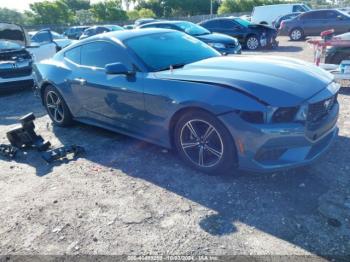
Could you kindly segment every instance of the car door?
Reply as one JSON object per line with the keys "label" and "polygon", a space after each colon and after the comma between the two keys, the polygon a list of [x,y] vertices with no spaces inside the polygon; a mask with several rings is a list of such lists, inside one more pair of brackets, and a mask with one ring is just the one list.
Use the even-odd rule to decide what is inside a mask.
{"label": "car door", "polygon": [[335,34],[339,34],[344,33],[349,31],[350,27],[350,19],[346,15],[341,13],[336,10],[329,10],[326,12],[326,16],[328,20],[329,26],[329,28],[331,28],[335,30]]}
{"label": "car door", "polygon": [[89,117],[101,122],[131,131],[131,130],[137,133],[142,125],[144,110],[143,88],[142,83],[142,75],[131,77],[124,75],[107,75],[104,69],[105,65],[118,62],[123,64],[131,70],[134,66],[124,48],[110,42],[104,41],[96,41],[81,46],[81,58],[79,71],[79,75],[75,75],[75,79],[73,79],[75,89],[75,93],[79,98],[81,104]]}
{"label": "car door", "polygon": [[48,59],[52,57],[56,54],[57,50],[57,46],[53,41],[52,36],[49,30],[38,31],[31,39],[32,44],[28,49],[29,52],[33,55],[34,59],[35,62],[39,62],[45,59]]}
{"label": "car door", "polygon": [[303,30],[305,35],[308,36],[314,36],[318,35],[327,28],[326,21],[323,20],[321,11],[311,11],[313,12],[308,12],[303,14],[299,17],[300,25],[300,26]]}
{"label": "car door", "polygon": [[232,19],[223,19],[221,20],[220,21],[220,25],[222,29],[222,33],[232,36],[236,38],[242,43],[244,43],[245,39],[246,29],[238,23]]}

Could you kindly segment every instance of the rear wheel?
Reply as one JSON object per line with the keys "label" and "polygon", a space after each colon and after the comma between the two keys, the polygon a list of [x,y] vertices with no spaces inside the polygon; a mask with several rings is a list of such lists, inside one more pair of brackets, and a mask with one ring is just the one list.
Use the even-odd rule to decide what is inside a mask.
{"label": "rear wheel", "polygon": [[246,46],[248,50],[256,50],[258,49],[260,45],[258,37],[254,35],[252,35],[248,37],[246,41]]}
{"label": "rear wheel", "polygon": [[55,124],[59,126],[67,126],[72,124],[72,116],[69,109],[66,104],[63,98],[57,90],[57,89],[52,86],[48,86],[45,90],[44,95],[44,104],[51,119],[54,123]]}
{"label": "rear wheel", "polygon": [[179,120],[175,127],[174,139],[174,143],[181,158],[192,167],[200,171],[213,175],[220,175],[234,170],[237,162],[236,159],[236,152],[232,137],[224,125],[214,116],[206,112],[198,111],[192,111],[183,115]]}
{"label": "rear wheel", "polygon": [[299,28],[295,28],[290,32],[290,36],[289,34],[291,40],[294,41],[298,41],[304,38],[304,34],[302,30]]}
{"label": "rear wheel", "polygon": [[339,64],[344,60],[348,60],[350,59],[350,55],[348,54],[341,53],[337,52],[336,55],[335,53],[331,59],[327,59],[327,57],[325,63],[335,64]]}

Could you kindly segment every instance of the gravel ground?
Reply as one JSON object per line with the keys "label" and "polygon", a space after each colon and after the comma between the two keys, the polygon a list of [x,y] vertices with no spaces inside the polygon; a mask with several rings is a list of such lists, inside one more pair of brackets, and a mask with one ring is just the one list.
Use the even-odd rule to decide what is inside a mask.
{"label": "gravel ground", "polygon": [[[86,157],[47,165],[36,151],[21,152],[16,161],[0,160],[0,254],[60,255],[65,254],[137,255],[158,254],[183,255],[187,254],[202,255],[308,255],[315,256],[338,255],[350,255],[350,179],[349,175],[350,165],[350,92],[344,89],[339,96],[341,111],[339,123],[340,134],[330,151],[317,163],[309,167],[285,172],[265,175],[239,172],[231,176],[219,177],[210,177],[187,168],[174,154],[162,148],[124,136],[86,125],[78,124],[69,129],[54,127],[39,101],[30,91],[0,96],[0,143],[7,143],[6,134],[17,122],[17,118],[32,111],[37,116],[36,131],[55,146],[77,144],[86,147]],[[312,49],[303,42],[292,43],[281,37],[281,45],[277,50],[252,53],[248,55],[262,54],[290,56],[312,61]]]}

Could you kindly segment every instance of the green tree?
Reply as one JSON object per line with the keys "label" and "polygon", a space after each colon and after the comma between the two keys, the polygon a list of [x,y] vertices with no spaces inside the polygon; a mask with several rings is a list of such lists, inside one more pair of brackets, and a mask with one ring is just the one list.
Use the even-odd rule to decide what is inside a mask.
{"label": "green tree", "polygon": [[155,18],[156,16],[154,12],[150,9],[143,8],[139,10],[138,11],[139,17],[142,18],[142,17],[147,18]]}
{"label": "green tree", "polygon": [[90,9],[90,0],[62,0],[68,7],[71,11],[75,12],[79,10],[86,10]]}
{"label": "green tree", "polygon": [[127,12],[127,17],[128,15],[129,20],[138,20],[136,19],[140,18],[139,13],[137,10],[132,10]]}
{"label": "green tree", "polygon": [[23,24],[25,19],[23,14],[15,10],[10,9],[6,8],[0,8],[0,21],[5,22],[21,24]]}
{"label": "green tree", "polygon": [[74,17],[74,22],[75,24],[86,25],[95,23],[96,21],[93,16],[92,12],[89,10],[81,9],[83,10],[77,10]]}
{"label": "green tree", "polygon": [[30,20],[37,24],[70,24],[73,20],[73,12],[69,8],[65,2],[61,0],[57,0],[53,2],[49,1],[37,2],[30,5],[31,11],[26,13]]}
{"label": "green tree", "polygon": [[128,19],[127,13],[122,9],[122,5],[121,0],[105,0],[107,1],[97,3],[92,5],[91,7],[91,11],[96,20],[100,22],[107,21],[124,21]]}

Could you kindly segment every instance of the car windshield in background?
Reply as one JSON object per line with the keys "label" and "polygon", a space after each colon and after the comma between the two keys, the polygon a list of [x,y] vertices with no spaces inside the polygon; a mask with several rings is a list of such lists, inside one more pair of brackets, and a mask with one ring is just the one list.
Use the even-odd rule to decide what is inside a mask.
{"label": "car windshield in background", "polygon": [[192,23],[188,22],[181,22],[176,24],[178,26],[185,32],[190,35],[195,36],[203,35],[208,34],[210,34],[210,32],[206,29],[202,27]]}
{"label": "car windshield in background", "polygon": [[238,18],[236,18],[235,21],[239,23],[241,25],[245,27],[247,27],[251,25],[252,24],[248,21],[244,19]]}
{"label": "car windshield in background", "polygon": [[158,33],[132,38],[126,41],[126,45],[149,67],[150,71],[158,71],[170,69],[171,66],[176,67],[180,67],[184,65],[205,59],[220,56],[218,52],[202,42],[188,35],[178,32],[170,32],[168,33]]}
{"label": "car windshield in background", "polygon": [[336,10],[339,12],[343,15],[350,18],[350,15],[347,13],[341,10]]}

